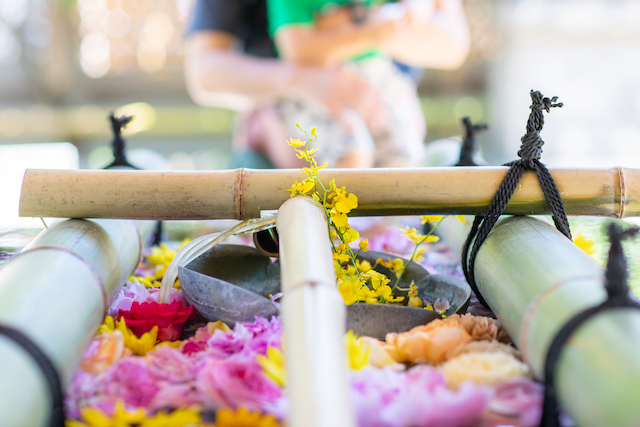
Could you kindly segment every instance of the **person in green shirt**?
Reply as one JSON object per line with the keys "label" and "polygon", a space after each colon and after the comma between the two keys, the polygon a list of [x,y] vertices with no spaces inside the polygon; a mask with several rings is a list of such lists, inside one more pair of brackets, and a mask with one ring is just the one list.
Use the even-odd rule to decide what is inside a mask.
{"label": "person in green shirt", "polygon": [[[414,82],[394,65],[394,60],[410,65],[426,68],[455,69],[463,63],[469,51],[469,32],[460,0],[407,0],[397,3],[383,4],[375,0],[267,0],[269,29],[274,39],[280,58],[293,64],[322,67],[329,69],[345,68],[357,73],[378,89],[385,101],[379,125],[366,123],[353,111],[345,111],[347,124],[328,121],[326,112],[316,106],[302,104],[294,100],[284,101],[279,106],[285,122],[300,123],[304,129],[317,125],[320,149],[317,156],[332,166],[359,167],[392,167],[417,165],[421,157],[426,130]],[[370,141],[359,144],[341,144],[341,134],[357,134],[370,135]]]}

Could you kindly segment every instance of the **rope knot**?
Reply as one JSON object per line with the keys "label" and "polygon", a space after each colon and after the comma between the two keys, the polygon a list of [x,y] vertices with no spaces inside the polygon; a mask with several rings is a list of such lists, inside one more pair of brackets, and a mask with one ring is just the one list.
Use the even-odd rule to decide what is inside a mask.
{"label": "rope knot", "polygon": [[622,240],[626,238],[635,236],[640,230],[638,227],[632,227],[622,230],[614,221],[608,225],[608,236],[611,243],[605,276],[606,281],[605,286],[610,300],[622,298],[627,298],[628,292],[628,277],[627,262],[624,255],[622,244]]}
{"label": "rope knot", "polygon": [[562,107],[564,103],[557,103],[558,97],[556,96],[551,98],[545,97],[538,91],[531,91],[530,93],[532,102],[530,107],[531,111],[528,120],[526,128],[526,133],[521,139],[522,144],[517,154],[523,161],[540,160],[544,143],[539,134],[543,127],[544,121],[543,110],[549,112],[551,108]]}

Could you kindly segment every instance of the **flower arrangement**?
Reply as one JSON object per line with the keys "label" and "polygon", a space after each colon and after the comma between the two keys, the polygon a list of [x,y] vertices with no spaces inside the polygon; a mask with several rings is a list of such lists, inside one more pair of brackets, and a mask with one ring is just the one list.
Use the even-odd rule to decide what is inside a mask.
{"label": "flower arrangement", "polygon": [[[319,166],[315,158],[317,149],[310,147],[312,142],[317,141],[316,127],[312,127],[308,133],[296,124],[307,136],[307,142],[291,138],[287,143],[293,147],[298,158],[306,160],[309,166],[300,170],[308,176],[303,180],[295,182],[288,190],[291,196],[302,195],[310,195],[323,209],[327,217],[333,251],[334,265],[336,272],[338,289],[347,305],[359,302],[372,303],[400,303],[404,301],[407,305],[434,310],[432,304],[425,304],[417,296],[417,288],[412,284],[408,290],[398,286],[407,266],[414,261],[419,262],[423,260],[424,248],[420,248],[421,243],[436,242],[440,239],[432,234],[445,217],[442,216],[421,216],[422,224],[429,223],[434,225],[426,235],[419,234],[415,228],[406,227],[401,233],[414,243],[413,251],[407,264],[400,258],[386,260],[379,258],[373,266],[369,262],[357,260],[358,252],[368,250],[368,240],[361,238],[359,232],[350,226],[348,215],[358,207],[358,199],[355,194],[347,192],[345,187],[338,187],[333,178],[326,187],[319,177],[319,171],[326,167],[326,163]],[[396,275],[395,282],[391,284],[392,280],[384,274],[376,270],[377,265],[388,268]],[[408,297],[395,294],[396,290],[408,292]],[[463,222],[463,216],[457,216]]]}
{"label": "flower arrangement", "polygon": [[[158,284],[175,253],[165,245],[151,250],[138,270],[115,299],[104,322],[87,348],[80,365],[66,390],[67,427],[128,426],[148,427],[193,426],[226,427],[280,427],[286,423],[289,407],[282,324],[278,316],[237,324],[233,329],[221,322],[202,323],[185,337],[184,324],[194,321],[194,308],[187,303],[177,281],[168,304],[158,304]],[[511,423],[521,426],[536,426],[540,416],[542,389],[529,378],[529,371],[497,321],[486,317],[451,315],[402,333],[389,333],[384,341],[348,332],[344,337],[349,376],[349,394],[359,427],[497,426]],[[422,216],[422,223],[432,223],[431,230],[424,236],[411,226],[395,234],[407,237],[413,243],[402,250],[412,252],[407,263],[399,258],[378,259],[373,265],[357,258],[359,252],[368,250],[369,242],[350,226],[348,216],[358,205],[358,197],[332,181],[326,187],[319,179],[319,169],[309,144],[316,139],[316,130],[312,127],[308,141],[290,140],[299,157],[306,159],[310,167],[302,168],[307,177],[290,188],[291,195],[309,194],[325,211],[334,252],[334,263],[338,287],[345,303],[403,304],[443,312],[448,308],[446,301],[427,302],[420,299],[415,284],[400,289],[400,280],[411,262],[422,262],[425,252],[422,243],[438,241],[433,232],[444,219],[440,216]],[[382,266],[395,275],[395,281],[375,269]],[[395,244],[383,236],[379,241],[387,245]]]}

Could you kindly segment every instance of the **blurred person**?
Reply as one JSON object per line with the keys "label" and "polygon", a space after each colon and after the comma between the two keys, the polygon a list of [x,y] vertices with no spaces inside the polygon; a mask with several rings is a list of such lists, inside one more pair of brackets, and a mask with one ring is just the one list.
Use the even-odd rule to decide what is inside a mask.
{"label": "blurred person", "polygon": [[[196,0],[186,31],[185,62],[186,83],[191,97],[199,104],[233,109],[240,112],[234,134],[234,149],[241,157],[253,152],[264,153],[273,166],[283,168],[304,166],[304,162],[296,158],[294,150],[284,142],[295,133],[294,122],[285,123],[279,102],[286,99],[301,103],[320,113],[313,124],[318,127],[321,139],[332,138],[339,144],[358,147],[372,145],[366,128],[385,121],[381,113],[384,109],[383,99],[372,85],[353,72],[339,67],[320,67],[315,65],[295,64],[278,60],[273,43],[268,34],[265,0]],[[345,157],[332,162],[332,166],[341,167],[360,166],[361,159]]]}
{"label": "blurred person", "polygon": [[192,97],[201,104],[220,106],[241,111],[234,137],[235,149],[264,152],[276,167],[296,167],[301,163],[283,141],[299,132],[293,125],[300,122],[304,128],[317,127],[320,138],[318,158],[333,167],[403,166],[414,164],[420,157],[425,129],[414,82],[390,62],[389,56],[412,65],[454,69],[462,63],[468,49],[468,33],[459,0],[440,1],[419,0],[410,6],[421,14],[420,19],[413,19],[403,5],[384,8],[371,7],[367,2],[357,3],[342,0],[343,7],[325,7],[337,4],[322,1],[311,4],[306,0],[270,0],[271,29],[276,35],[285,63],[275,59],[275,50],[268,35],[264,0],[197,0],[187,31],[185,62],[187,84]]}
{"label": "blurred person", "polygon": [[[330,140],[325,142],[331,149],[320,151],[331,164],[335,159],[348,158],[355,152],[363,162],[382,167],[415,166],[422,156],[423,142],[426,130],[414,81],[397,67],[393,60],[409,65],[427,68],[456,69],[466,60],[470,44],[468,27],[460,0],[409,0],[381,5],[377,0],[267,0],[270,32],[273,36],[281,58],[290,63],[303,66],[340,67],[358,74],[378,89],[384,100],[383,114],[385,121],[369,128],[373,144],[367,147],[353,147],[335,144]],[[311,123],[318,117],[316,112],[294,100],[284,100],[280,107],[289,118],[301,123]]]}

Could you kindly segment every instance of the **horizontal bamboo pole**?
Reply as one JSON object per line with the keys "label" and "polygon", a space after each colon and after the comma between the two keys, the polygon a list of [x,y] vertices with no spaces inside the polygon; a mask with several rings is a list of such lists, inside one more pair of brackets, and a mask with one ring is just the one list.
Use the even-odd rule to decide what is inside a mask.
{"label": "horizontal bamboo pole", "polygon": [[[475,277],[481,293],[520,349],[538,378],[542,377],[544,362],[548,348],[554,336],[569,319],[579,312],[603,301],[606,295],[603,285],[604,273],[602,268],[569,240],[547,223],[530,217],[512,217],[497,224],[479,250],[475,265]],[[623,309],[601,313],[582,325],[568,342],[560,356],[557,368],[556,387],[560,403],[581,427],[628,427],[640,425],[640,397],[637,392],[637,386],[640,382],[640,313],[636,310]]]}
{"label": "horizontal bamboo pole", "polygon": [[[63,384],[68,383],[93,335],[103,320],[107,307],[138,263],[141,253],[141,239],[134,221],[110,220],[73,220],[57,221],[46,229],[20,253],[13,256],[0,269],[0,323],[18,329],[35,342],[50,359],[59,372]],[[0,426],[34,427],[50,425],[51,397],[43,375],[31,357],[12,341],[0,336]]]}
{"label": "horizontal bamboo pole", "polygon": [[[85,170],[26,170],[20,201],[20,215],[38,217],[148,219],[182,220],[236,218],[242,219],[259,217],[261,210],[277,209],[290,196],[286,190],[296,181],[306,177],[298,170],[263,170],[238,169],[206,172],[170,172],[114,170],[103,171]],[[324,183],[335,177],[337,185],[344,186],[359,197],[359,206],[353,215],[468,214],[484,214],[506,172],[507,167],[454,167],[449,168],[397,169],[330,169],[320,172]],[[551,169],[552,174],[560,190],[568,214],[620,217],[640,215],[640,170],[616,167],[609,169]],[[505,212],[509,214],[546,214],[548,208],[535,174],[526,172]]]}
{"label": "horizontal bamboo pole", "polygon": [[346,307],[335,285],[335,276],[325,213],[310,197],[298,196],[282,204],[276,218],[276,226],[278,231],[281,272],[281,284],[284,295],[282,299],[281,316],[286,337],[285,344],[285,355],[288,395],[291,402],[287,426],[292,427],[351,427],[356,425],[354,414],[349,400],[344,341],[346,318]]}

